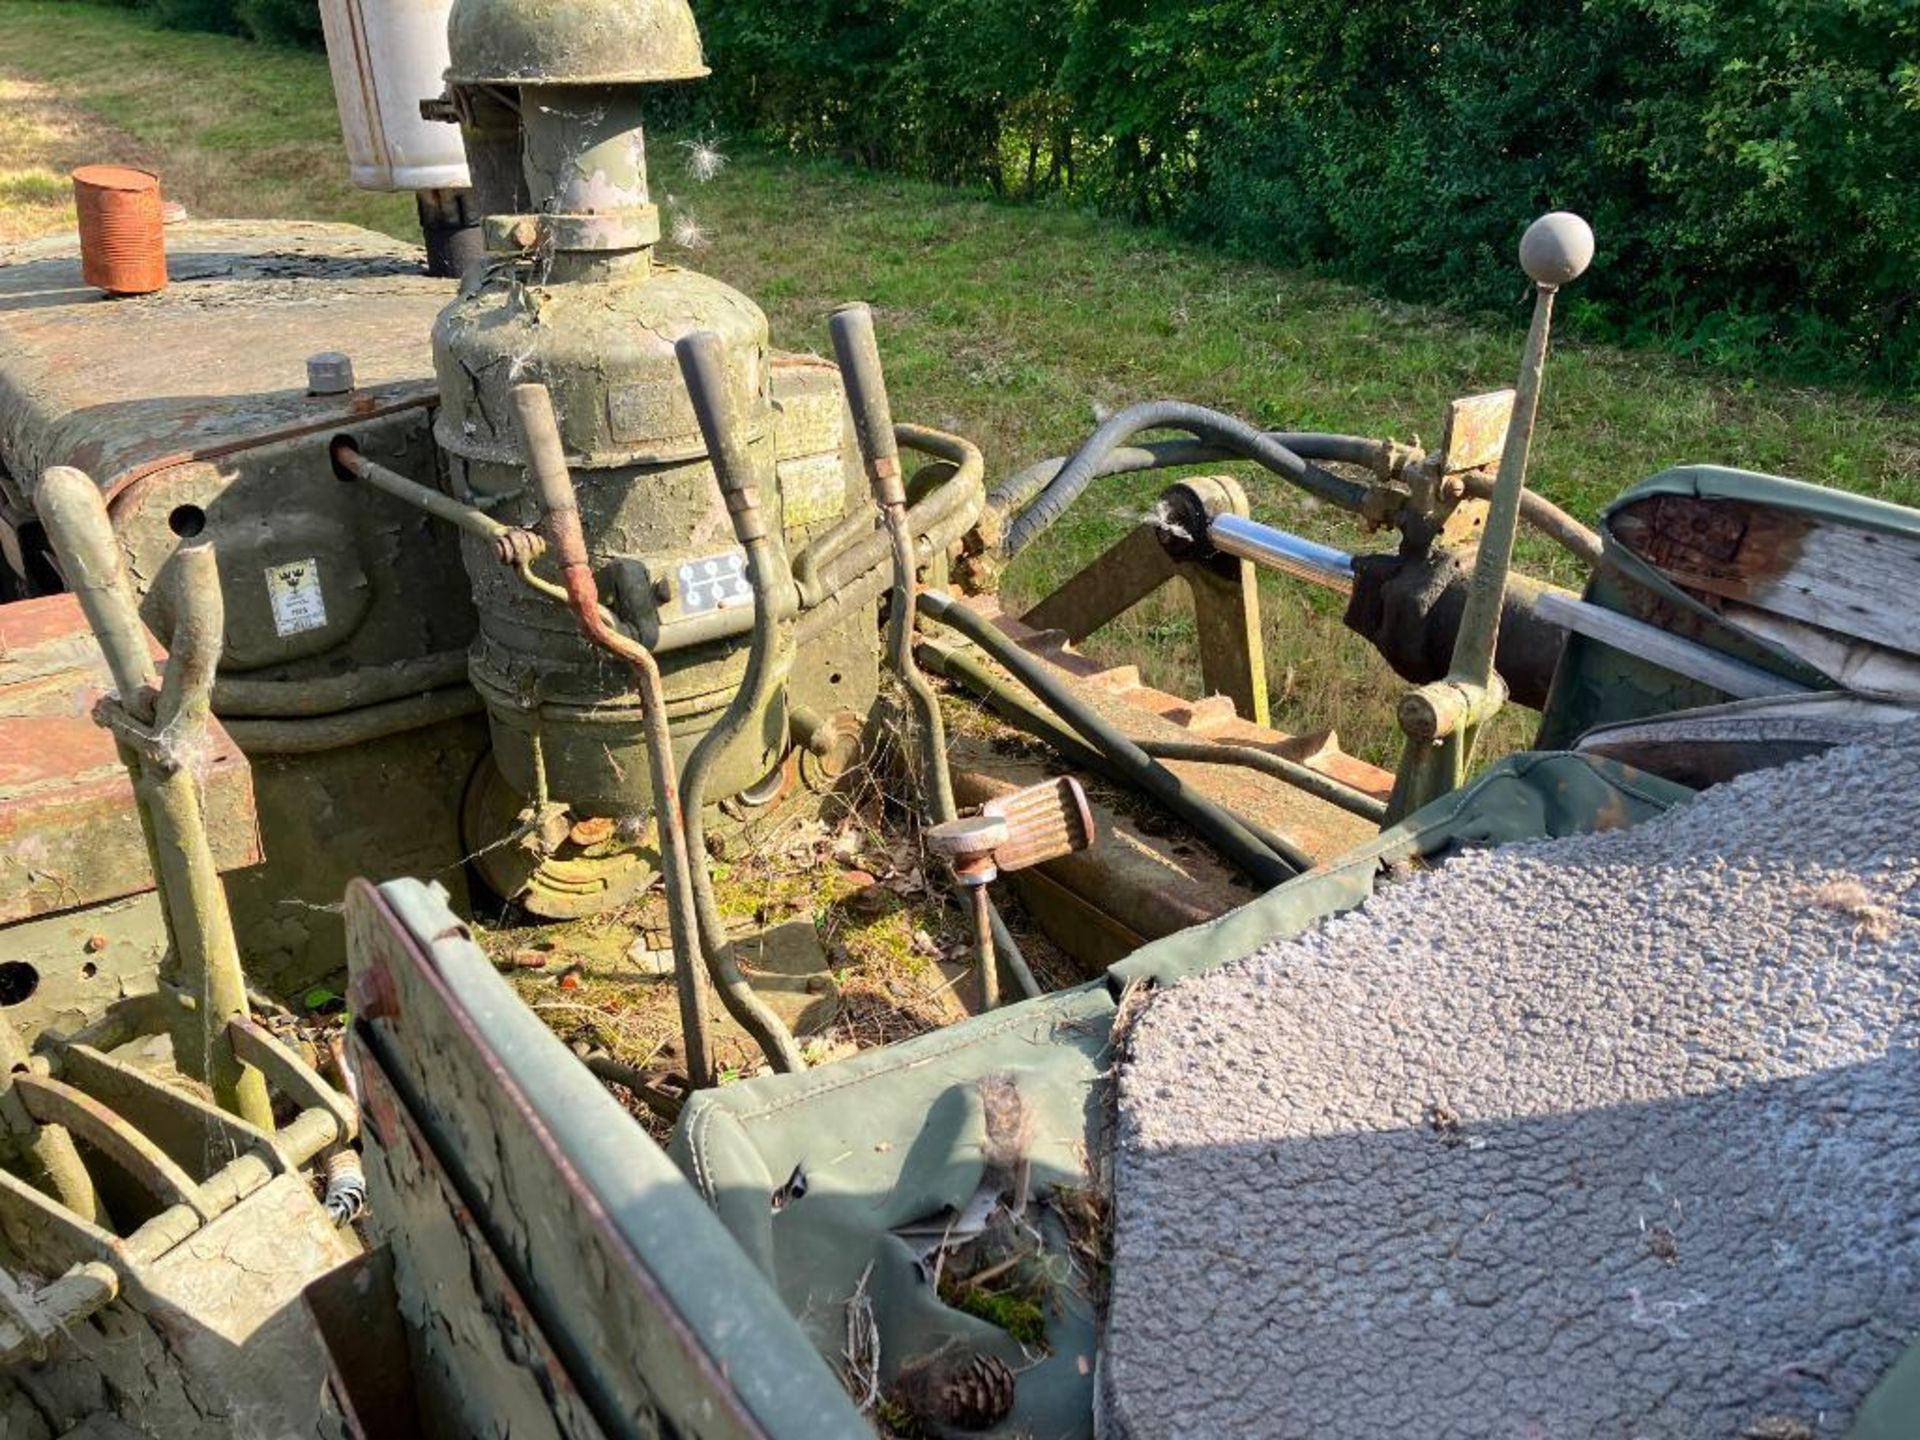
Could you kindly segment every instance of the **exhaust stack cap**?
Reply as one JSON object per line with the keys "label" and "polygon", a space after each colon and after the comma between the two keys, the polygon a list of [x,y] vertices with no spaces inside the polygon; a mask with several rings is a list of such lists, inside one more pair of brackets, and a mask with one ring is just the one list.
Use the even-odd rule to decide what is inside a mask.
{"label": "exhaust stack cap", "polygon": [[446,78],[455,85],[616,86],[700,78],[708,74],[697,26],[686,0],[455,0],[449,23],[450,63]]}

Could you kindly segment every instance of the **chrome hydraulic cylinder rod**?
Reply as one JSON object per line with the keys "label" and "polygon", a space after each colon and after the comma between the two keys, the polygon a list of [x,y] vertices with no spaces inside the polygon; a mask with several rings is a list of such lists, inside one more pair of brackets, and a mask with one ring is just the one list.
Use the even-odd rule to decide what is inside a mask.
{"label": "chrome hydraulic cylinder rod", "polygon": [[1353,556],[1344,552],[1240,516],[1226,514],[1214,518],[1208,526],[1208,539],[1216,551],[1345,594],[1351,594],[1354,583]]}

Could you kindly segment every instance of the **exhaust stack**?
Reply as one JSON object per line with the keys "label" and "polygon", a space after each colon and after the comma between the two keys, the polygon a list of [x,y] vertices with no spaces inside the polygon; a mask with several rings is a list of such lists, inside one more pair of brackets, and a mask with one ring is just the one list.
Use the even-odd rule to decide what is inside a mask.
{"label": "exhaust stack", "polygon": [[469,200],[469,169],[460,133],[435,108],[449,60],[448,18],[453,0],[319,0],[333,86],[354,186],[370,191],[414,191],[432,275],[457,275],[482,253],[477,213]]}

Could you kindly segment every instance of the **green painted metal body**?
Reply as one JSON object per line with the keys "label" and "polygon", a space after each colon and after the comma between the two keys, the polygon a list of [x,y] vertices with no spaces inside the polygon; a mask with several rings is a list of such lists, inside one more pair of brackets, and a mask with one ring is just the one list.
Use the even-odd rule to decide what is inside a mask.
{"label": "green painted metal body", "polygon": [[689,1436],[820,1440],[869,1434],[825,1360],[813,1350],[766,1280],[671,1163],[515,995],[433,891],[403,880],[380,888],[357,885],[349,898],[356,993],[384,998],[362,1008],[353,1032],[354,1064],[367,1083],[369,1176],[394,1244],[398,1304],[413,1333],[420,1400],[449,1433],[555,1437]]}
{"label": "green painted metal body", "polygon": [[[1624,514],[1663,496],[1708,503],[1736,502],[1861,531],[1911,539],[1920,535],[1920,519],[1909,509],[1784,478],[1716,466],[1698,465],[1673,468],[1634,485],[1610,506],[1600,522],[1609,562],[1592,577],[1586,599],[1626,615],[1656,622],[1728,656],[1806,686],[1825,689],[1834,683],[1802,660],[1736,627],[1630,550],[1614,532]],[[1581,636],[1571,636],[1544,714],[1538,745],[1565,748],[1597,726],[1719,703],[1726,698],[1721,692]]]}
{"label": "green painted metal body", "polygon": [[[714,329],[727,343],[732,379],[756,449],[765,455],[774,445],[766,321],[756,306],[721,283],[688,271],[654,268],[645,250],[612,256],[562,255],[544,281],[504,265],[470,279],[434,329],[443,400],[435,435],[450,460],[456,489],[502,522],[532,528],[540,523],[538,501],[526,484],[506,389],[519,380],[540,380],[552,391],[596,569],[611,580],[620,564],[642,564],[649,577],[675,578],[680,564],[704,565],[735,553],[732,530],[673,356],[672,341],[689,332]],[[585,640],[567,610],[529,592],[480,542],[468,539],[466,561],[481,622],[472,675],[489,708],[497,761],[513,788],[530,797],[537,788],[535,747],[543,753],[547,793],[585,815],[639,814],[649,809],[638,704],[627,668]],[[726,707],[745,665],[744,640],[737,636],[662,657],[677,747],[684,755]],[[721,767],[716,793],[735,793],[766,775],[785,753],[785,705],[778,697]],[[603,586],[630,624],[658,624],[662,602],[651,586],[638,593],[614,583]],[[767,497],[777,521],[778,494]]]}

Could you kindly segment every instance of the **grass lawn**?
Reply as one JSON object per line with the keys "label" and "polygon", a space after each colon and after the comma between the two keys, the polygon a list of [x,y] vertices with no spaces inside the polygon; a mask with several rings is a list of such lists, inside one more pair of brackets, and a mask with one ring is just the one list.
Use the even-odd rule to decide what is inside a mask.
{"label": "grass lawn", "polygon": [[[1513,383],[1526,304],[1516,265],[1511,323],[1479,325],[1294,272],[1231,260],[1085,213],[1003,205],[982,197],[739,148],[728,165],[706,182],[671,138],[654,142],[656,195],[692,246],[676,256],[735,284],[765,306],[784,348],[825,350],[828,310],[853,297],[876,305],[897,413],[969,435],[985,448],[994,481],[1030,460],[1071,449],[1104,411],[1147,398],[1189,398],[1277,427],[1435,439],[1449,398]],[[85,160],[137,160],[160,171],[168,193],[201,214],[338,218],[412,237],[411,200],[350,189],[323,59],[222,38],[158,32],[121,9],[0,0],[0,242],[71,224],[64,172]],[[1550,371],[1533,478],[1536,488],[1586,519],[1631,482],[1678,462],[1710,461],[1793,476],[1908,504],[1920,504],[1920,412],[1895,402],[1702,373],[1664,356],[1577,345],[1561,350]],[[1337,728],[1349,748],[1379,760],[1394,754],[1392,712],[1399,685],[1369,648],[1344,632],[1326,597],[1276,581],[1266,599],[1277,723],[1296,729]],[[1031,601],[1125,531],[1166,482],[1147,477],[1096,488],[1009,572],[1009,599]],[[1138,661],[1149,682],[1190,689],[1198,675],[1184,603],[1171,597],[1145,605],[1088,645],[1097,656]],[[1264,476],[1247,478],[1257,512],[1276,523],[1353,548],[1371,543],[1351,524]],[[1531,545],[1525,560],[1565,581],[1573,579],[1554,552]],[[1518,719],[1502,731],[1509,743],[1525,735]]]}

